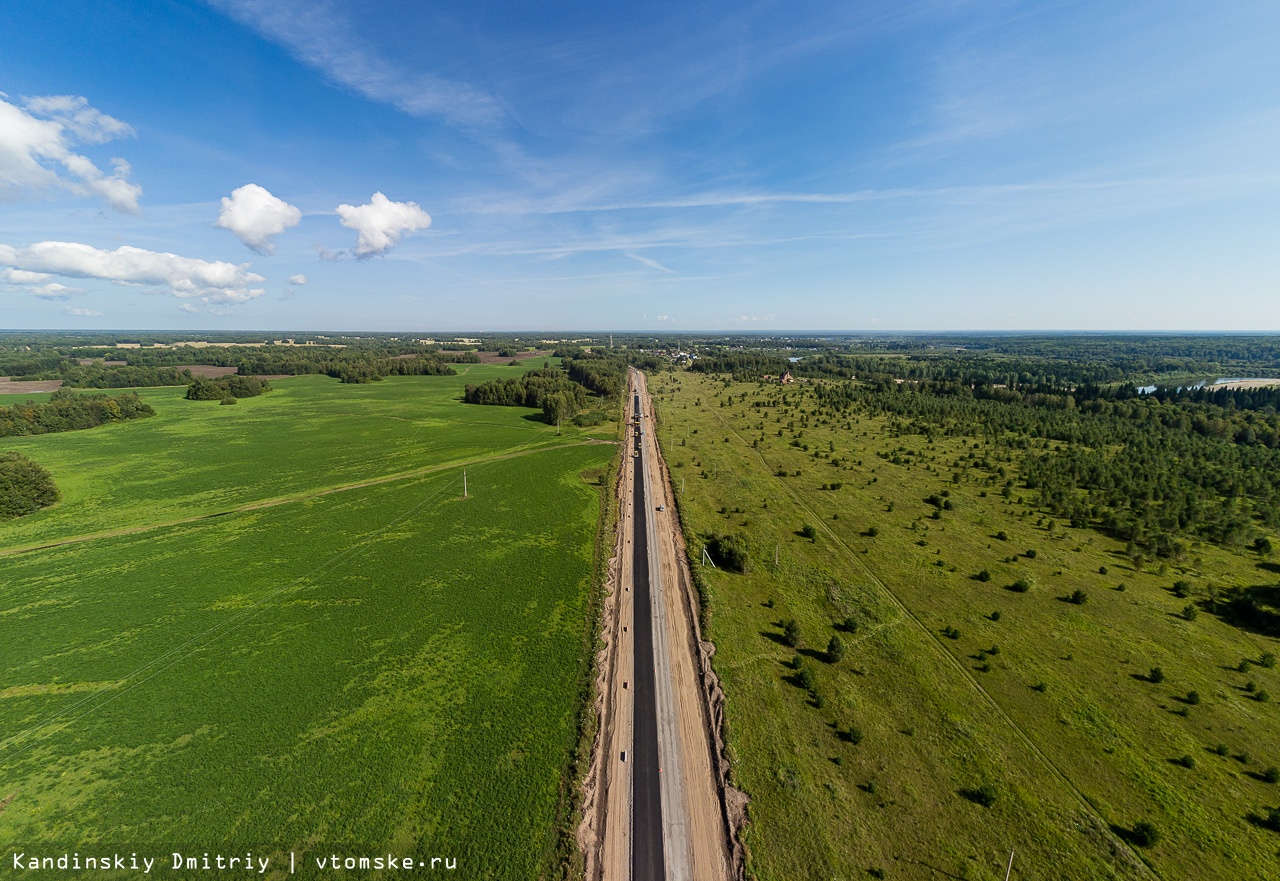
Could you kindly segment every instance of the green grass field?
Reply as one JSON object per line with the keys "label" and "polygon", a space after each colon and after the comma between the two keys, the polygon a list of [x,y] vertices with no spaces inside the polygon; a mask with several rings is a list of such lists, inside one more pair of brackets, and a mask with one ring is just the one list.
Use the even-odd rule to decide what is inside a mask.
{"label": "green grass field", "polygon": [[468,365],[455,377],[396,377],[365,385],[345,385],[325,376],[302,376],[273,381],[274,392],[241,400],[233,407],[184,400],[185,387],[139,389],[139,394],[158,412],[156,417],[103,426],[94,430],[0,439],[0,449],[21,451],[52,471],[65,499],[60,506],[0,526],[0,550],[139,525],[223,512],[244,505],[488,456],[496,452],[528,450],[564,442],[551,427],[532,418],[535,411],[459,405],[464,384],[522,372],[522,368]]}
{"label": "green grass field", "polygon": [[[456,401],[464,381],[510,369],[485,367],[468,378],[406,377],[358,387],[315,376],[280,381],[275,392],[230,407],[181,401],[181,390],[146,390],[159,415],[133,423],[6,442],[48,466],[64,489],[64,502],[44,515],[0,526],[0,546],[9,548],[116,527],[139,527],[226,510],[231,514],[0,557],[0,839],[34,850],[253,851],[262,855],[391,852],[456,858],[463,877],[525,879],[551,874],[558,861],[587,660],[601,487],[597,484],[617,449],[570,428],[560,437],[522,409],[467,406]],[[396,479],[321,495],[318,490],[389,477]],[[469,498],[462,500],[462,463],[466,463]]]}
{"label": "green grass field", "polygon": [[[1181,611],[1217,587],[1274,583],[1276,565],[1251,554],[1197,544],[1181,566],[1134,568],[1120,544],[1093,531],[1068,528],[1001,494],[988,472],[958,464],[980,439],[889,435],[883,422],[861,415],[851,426],[818,416],[811,397],[780,422],[749,405],[760,391],[755,383],[730,385],[693,374],[661,374],[652,379],[663,444],[695,556],[706,533],[739,533],[751,543],[748,574],[704,570],[710,604],[708,632],[727,697],[728,736],[737,782],[751,795],[750,867],[759,879],[856,878],[876,869],[889,878],[1003,878],[1010,849],[1016,849],[1014,878],[1280,878],[1280,836],[1250,820],[1280,802],[1280,786],[1265,781],[1265,769],[1280,764],[1280,704],[1257,700],[1260,690],[1280,696],[1280,669],[1236,667],[1280,650],[1274,640],[1233,627],[1206,610],[1187,621]],[[1123,843],[1140,820],[1155,824],[1162,840],[1147,849]],[[849,648],[840,663],[823,659],[829,638],[838,632]],[[783,644],[782,621],[795,618],[803,641],[798,651]],[[789,665],[798,654],[811,672],[816,702]],[[939,512],[924,499],[945,490],[953,508]],[[1191,583],[1191,599],[1173,595],[1177,579]],[[984,783],[995,793],[994,804],[979,804]],[[1025,594],[1008,589],[1021,577],[1033,585]],[[857,625],[852,634],[836,629],[848,617]],[[1088,595],[1083,605],[1067,601],[1077,589]],[[877,452],[897,453],[901,465],[876,457]],[[813,541],[799,535],[806,523],[815,527]],[[1163,668],[1163,682],[1149,681],[1153,667]],[[793,410],[804,390],[792,388]]]}

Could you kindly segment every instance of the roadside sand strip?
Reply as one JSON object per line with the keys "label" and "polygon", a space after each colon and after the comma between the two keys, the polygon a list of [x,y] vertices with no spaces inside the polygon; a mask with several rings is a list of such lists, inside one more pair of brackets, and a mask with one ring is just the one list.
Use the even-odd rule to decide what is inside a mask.
{"label": "roadside sand strip", "polygon": [[652,468],[650,508],[658,566],[653,567],[661,572],[664,626],[671,689],[674,698],[673,715],[680,746],[680,787],[683,791],[686,831],[691,856],[691,877],[698,881],[722,881],[732,877],[728,828],[720,796],[720,782],[711,729],[712,719],[699,673],[699,648],[696,622],[689,600],[685,558],[677,548],[680,527],[675,513],[673,495],[657,443],[657,429],[652,420],[653,405],[642,373],[639,380],[646,417],[646,448]]}

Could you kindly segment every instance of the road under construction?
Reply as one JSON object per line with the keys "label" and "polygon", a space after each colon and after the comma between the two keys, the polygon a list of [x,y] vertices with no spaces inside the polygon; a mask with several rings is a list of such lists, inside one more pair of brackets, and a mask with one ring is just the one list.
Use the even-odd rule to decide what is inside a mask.
{"label": "road under construction", "polygon": [[588,878],[598,881],[725,881],[738,875],[728,803],[708,687],[710,646],[700,641],[692,584],[669,484],[656,440],[653,410],[643,373],[630,371],[626,455],[619,491],[619,532],[611,592],[606,601],[602,670],[601,727],[588,787],[590,792],[580,840],[586,853]]}

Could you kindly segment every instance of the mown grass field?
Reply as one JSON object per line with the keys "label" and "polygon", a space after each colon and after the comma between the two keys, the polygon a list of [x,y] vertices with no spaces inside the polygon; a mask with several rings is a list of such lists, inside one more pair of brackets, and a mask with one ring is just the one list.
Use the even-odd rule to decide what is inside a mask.
{"label": "mown grass field", "polygon": [[[468,406],[454,401],[465,378],[404,377],[368,386],[343,386],[325,377],[280,380],[279,391],[229,407],[185,403],[174,390],[145,391],[159,415],[140,422],[10,443],[51,468],[64,488],[64,503],[43,518],[58,537],[115,525],[139,525],[292,494],[294,501],[189,523],[0,557],[0,840],[33,850],[250,851],[261,854],[394,852],[455,858],[464,877],[526,879],[550,874],[555,865],[586,670],[602,475],[617,451],[568,428],[561,438],[522,409]],[[320,495],[313,490],[437,465],[438,471]],[[45,535],[20,521],[0,527],[5,548]],[[463,500],[460,461],[467,461],[469,499]]]}
{"label": "mown grass field", "polygon": [[[1280,669],[1256,666],[1265,652],[1280,652],[1275,640],[1236,628],[1206,610],[1187,621],[1183,608],[1204,601],[1210,587],[1275,583],[1276,564],[1252,554],[1197,544],[1182,565],[1134,567],[1122,545],[1094,531],[1069,528],[1000,493],[1004,480],[964,459],[982,439],[887,435],[885,423],[864,415],[837,422],[819,414],[801,386],[787,389],[792,411],[753,409],[754,395],[777,398],[782,391],[681,373],[652,377],[663,444],[695,556],[709,533],[739,533],[751,544],[747,575],[703,569],[710,600],[708,636],[716,643],[737,781],[751,795],[750,868],[759,879],[856,878],[874,870],[889,878],[1003,878],[1009,851],[1016,848],[1014,878],[1280,878],[1280,836],[1249,819],[1280,803],[1280,786],[1265,781],[1267,767],[1280,765],[1280,703],[1258,700],[1261,690],[1280,697]],[[1146,849],[1125,843],[1141,820],[1156,825],[1161,841]],[[849,649],[837,664],[823,658],[830,637],[838,633]],[[799,651],[784,644],[782,622],[796,619],[802,640]],[[797,654],[810,670],[820,702],[798,684]],[[1190,583],[1190,598],[1173,595],[1178,580]],[[984,807],[978,792],[986,783],[996,800]],[[951,501],[946,511],[925,501],[931,495]],[[1032,585],[1026,593],[1009,589],[1020,578]],[[1067,600],[1077,589],[1087,596],[1082,605]],[[798,534],[812,524],[813,540]]]}

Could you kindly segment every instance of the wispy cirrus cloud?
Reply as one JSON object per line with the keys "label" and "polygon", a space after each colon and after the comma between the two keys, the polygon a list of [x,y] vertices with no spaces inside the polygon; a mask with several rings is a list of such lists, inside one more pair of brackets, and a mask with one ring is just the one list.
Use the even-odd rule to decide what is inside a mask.
{"label": "wispy cirrus cloud", "polygon": [[506,115],[498,99],[466,83],[429,73],[409,70],[384,58],[377,50],[360,40],[351,24],[333,2],[277,0],[208,0],[211,5],[290,52],[295,58],[366,98],[393,106],[415,117],[439,117],[453,124],[471,128],[492,128],[502,123]]}

